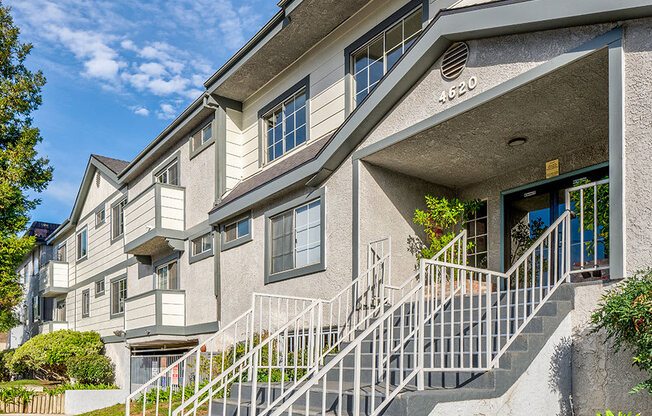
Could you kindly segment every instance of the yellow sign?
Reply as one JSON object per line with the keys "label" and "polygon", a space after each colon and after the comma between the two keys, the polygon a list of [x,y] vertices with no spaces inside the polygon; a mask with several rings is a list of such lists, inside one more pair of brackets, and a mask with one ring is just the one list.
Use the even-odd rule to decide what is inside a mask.
{"label": "yellow sign", "polygon": [[559,161],[560,160],[556,159],[545,163],[547,164],[546,165],[546,178],[550,178],[554,177],[559,176]]}

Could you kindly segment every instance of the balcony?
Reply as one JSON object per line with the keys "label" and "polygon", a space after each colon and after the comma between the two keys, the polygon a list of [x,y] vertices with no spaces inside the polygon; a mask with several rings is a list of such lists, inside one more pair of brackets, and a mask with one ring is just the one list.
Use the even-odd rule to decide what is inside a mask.
{"label": "balcony", "polygon": [[136,255],[148,256],[168,246],[177,249],[183,249],[183,234],[185,227],[185,188],[171,185],[156,183],[137,196],[124,207],[124,216],[125,252]]}
{"label": "balcony", "polygon": [[68,262],[50,261],[40,269],[39,276],[39,290],[42,294],[43,297],[54,297],[68,293]]}
{"label": "balcony", "polygon": [[166,333],[173,333],[182,331],[185,324],[185,291],[181,290],[165,290],[157,289],[125,299],[125,330],[132,334],[141,332],[145,335],[152,335]]}
{"label": "balcony", "polygon": [[45,322],[39,325],[40,330],[39,333],[44,334],[60,330],[66,330],[70,327],[68,327],[68,323],[64,321],[52,321],[48,322]]}

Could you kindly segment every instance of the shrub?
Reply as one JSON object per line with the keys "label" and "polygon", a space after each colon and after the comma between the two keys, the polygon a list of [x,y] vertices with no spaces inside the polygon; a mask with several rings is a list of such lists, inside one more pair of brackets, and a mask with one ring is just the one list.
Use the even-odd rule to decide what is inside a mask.
{"label": "shrub", "polygon": [[48,388],[44,389],[45,393],[51,396],[55,396],[63,393],[68,390],[110,390],[119,389],[116,385],[112,384],[87,384],[77,383],[75,384],[65,383],[52,388]]}
{"label": "shrub", "polygon": [[67,374],[71,379],[75,379],[78,383],[95,385],[100,384],[108,384],[112,383],[114,376],[113,366],[109,358],[103,355],[97,354],[73,357],[69,360],[67,366]]}
{"label": "shrub", "polygon": [[66,380],[67,363],[72,357],[99,354],[103,351],[103,344],[98,333],[92,331],[86,332],[81,332],[69,330],[61,330],[49,333],[37,335],[15,350],[11,360],[11,365],[13,370],[20,373],[29,372],[33,373],[35,377],[57,380]]}
{"label": "shrub", "polygon": [[[611,411],[609,410],[608,409],[605,413],[605,416],[632,416],[632,413],[630,412],[626,414],[619,411],[617,415]],[[595,416],[602,416],[602,413],[599,413]],[[640,416],[640,412],[639,414],[635,415],[636,416]]]}
{"label": "shrub", "polygon": [[646,389],[652,395],[652,270],[648,269],[647,273],[640,271],[633,277],[627,279],[622,284],[608,292],[601,300],[599,309],[592,316],[592,321],[595,326],[592,332],[596,332],[602,329],[606,330],[607,338],[613,340],[613,347],[616,352],[626,348],[634,352],[633,365],[647,373],[647,379],[641,382],[633,388],[632,392],[639,392]]}
{"label": "shrub", "polygon": [[11,366],[11,361],[14,351],[15,350],[5,350],[0,352],[0,382],[10,381],[12,376],[14,373]]}
{"label": "shrub", "polygon": [[8,404],[23,403],[21,404],[29,403],[35,394],[33,391],[28,390],[24,387],[9,387],[0,389],[0,402]]}

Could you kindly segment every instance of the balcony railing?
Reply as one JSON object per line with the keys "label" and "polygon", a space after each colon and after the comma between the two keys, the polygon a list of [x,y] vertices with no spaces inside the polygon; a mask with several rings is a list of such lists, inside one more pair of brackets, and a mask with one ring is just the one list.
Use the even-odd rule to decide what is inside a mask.
{"label": "balcony railing", "polygon": [[137,255],[150,255],[161,248],[161,245],[169,244],[169,239],[182,239],[185,226],[185,188],[166,184],[155,183],[128,203],[124,209],[124,216],[125,252]]}
{"label": "balcony railing", "polygon": [[39,277],[39,291],[43,292],[42,296],[47,297],[54,297],[67,293],[69,288],[68,279],[68,262],[50,261],[40,268]]}
{"label": "balcony railing", "polygon": [[168,333],[170,329],[177,327],[181,328],[185,326],[185,291],[181,290],[167,290],[157,289],[145,293],[128,298],[125,302],[125,330],[133,334],[135,330],[140,330],[144,335],[162,333]]}

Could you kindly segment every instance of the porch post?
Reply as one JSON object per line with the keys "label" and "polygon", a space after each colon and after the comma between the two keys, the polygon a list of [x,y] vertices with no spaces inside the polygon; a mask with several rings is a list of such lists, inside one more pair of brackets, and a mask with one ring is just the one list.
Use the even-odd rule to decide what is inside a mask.
{"label": "porch post", "polygon": [[622,43],[622,38],[609,44],[609,127],[609,207],[609,255],[610,277],[618,279],[626,276],[625,260],[626,256],[625,226],[624,181],[624,95],[623,54]]}

